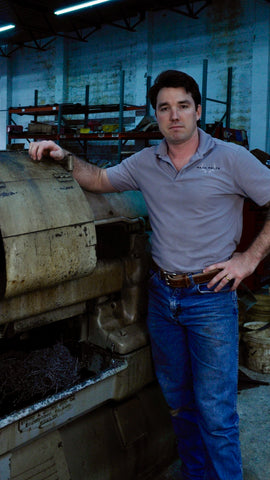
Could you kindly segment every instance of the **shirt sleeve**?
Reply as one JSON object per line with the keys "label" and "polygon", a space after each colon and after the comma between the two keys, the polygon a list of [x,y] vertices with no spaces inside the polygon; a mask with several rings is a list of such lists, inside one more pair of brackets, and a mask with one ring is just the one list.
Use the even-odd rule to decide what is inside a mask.
{"label": "shirt sleeve", "polygon": [[115,189],[120,192],[130,190],[139,190],[138,181],[137,182],[138,172],[138,163],[137,154],[135,154],[130,157],[124,160],[120,163],[112,167],[107,168],[107,172],[108,178],[110,182]]}
{"label": "shirt sleeve", "polygon": [[235,180],[242,191],[244,196],[249,198],[261,207],[270,201],[270,169],[262,163],[253,155],[243,147],[239,147],[235,152],[236,157],[233,164],[233,175]]}

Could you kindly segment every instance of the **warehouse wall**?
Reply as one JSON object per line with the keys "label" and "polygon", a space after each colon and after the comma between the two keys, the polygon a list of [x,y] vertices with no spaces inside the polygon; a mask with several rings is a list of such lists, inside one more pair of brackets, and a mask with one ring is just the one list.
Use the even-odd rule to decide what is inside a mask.
{"label": "warehouse wall", "polygon": [[[182,69],[193,76],[202,87],[203,60],[208,59],[207,95],[211,98],[225,100],[226,96],[228,67],[233,67],[232,102],[231,127],[247,130],[251,150],[256,147],[270,152],[270,140],[267,135],[269,124],[269,70],[270,6],[265,0],[225,0],[221,2],[215,2],[200,13],[197,20],[169,11],[149,13],[144,21],[136,27],[136,32],[130,32],[111,26],[105,26],[82,42],[60,38],[52,42],[45,52],[26,48],[19,50],[7,59],[0,56],[0,130],[0,149],[6,148],[5,132],[7,120],[6,110],[8,106],[32,105],[34,101],[34,89],[39,91],[39,103],[70,102],[85,102],[85,85],[90,85],[90,103],[119,103],[119,81],[121,69],[125,70],[125,103],[144,104],[145,100],[147,75],[154,77],[162,70],[169,68]],[[206,116],[207,123],[218,121],[224,114],[225,106],[207,101]],[[26,125],[30,118],[20,117],[17,122]]]}

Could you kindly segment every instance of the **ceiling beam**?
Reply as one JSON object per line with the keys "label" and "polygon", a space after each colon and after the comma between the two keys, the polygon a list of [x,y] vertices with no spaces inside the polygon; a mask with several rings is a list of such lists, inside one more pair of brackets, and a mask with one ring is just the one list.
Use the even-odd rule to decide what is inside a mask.
{"label": "ceiling beam", "polygon": [[136,32],[135,27],[136,29],[136,26],[145,20],[145,12],[140,12],[139,14],[138,12],[139,18],[134,24],[131,24],[131,19],[128,17],[123,17],[122,20],[124,23],[124,25],[114,22],[109,22],[109,24],[115,27],[119,28],[124,29],[131,32]]}
{"label": "ceiling beam", "polygon": [[[145,20],[145,15],[147,11],[154,11],[167,10],[196,19],[201,11],[211,4],[212,0],[199,0],[181,1],[177,2],[172,0],[165,1],[157,0],[138,0],[120,1],[115,3],[115,8],[108,7],[95,9],[92,16],[84,15],[72,15],[60,21],[56,19],[51,6],[55,3],[50,0],[45,1],[21,0],[13,0],[13,2],[7,2],[12,12],[13,23],[16,23],[17,28],[12,34],[8,34],[5,38],[0,55],[10,56],[13,52],[22,47],[33,48],[44,52],[53,40],[45,41],[50,37],[62,37],[72,40],[84,42],[104,25],[110,25],[131,32],[136,32],[136,27]],[[5,45],[8,45],[8,53],[6,53]],[[269,4],[270,0],[266,0]]]}
{"label": "ceiling beam", "polygon": [[199,19],[198,14],[204,9],[208,6],[212,4],[212,0],[204,0],[202,5],[197,9],[195,9],[194,2],[190,1],[186,1],[184,6],[186,10],[182,10],[178,8],[173,7],[169,8],[169,10],[182,15],[187,16],[190,18],[195,19]]}

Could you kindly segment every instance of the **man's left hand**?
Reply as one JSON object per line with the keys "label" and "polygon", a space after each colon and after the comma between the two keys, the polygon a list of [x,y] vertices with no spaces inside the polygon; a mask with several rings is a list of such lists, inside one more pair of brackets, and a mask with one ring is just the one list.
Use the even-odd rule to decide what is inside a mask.
{"label": "man's left hand", "polygon": [[236,290],[242,280],[252,274],[255,269],[257,265],[256,264],[254,268],[252,265],[249,256],[244,251],[243,253],[235,252],[231,258],[227,261],[214,264],[209,266],[204,269],[204,272],[209,272],[215,269],[222,269],[208,284],[208,288],[215,286],[214,292],[218,292],[226,285],[233,280],[231,290]]}

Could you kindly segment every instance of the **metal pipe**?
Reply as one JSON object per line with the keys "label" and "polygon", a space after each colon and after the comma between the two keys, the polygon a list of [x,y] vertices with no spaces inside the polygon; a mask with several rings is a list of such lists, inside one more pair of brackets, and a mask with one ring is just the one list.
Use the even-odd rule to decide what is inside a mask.
{"label": "metal pipe", "polygon": [[226,120],[226,128],[230,128],[231,109],[231,101],[232,83],[232,67],[229,67],[228,70],[227,92],[227,101]]}
{"label": "metal pipe", "polygon": [[[124,100],[124,87],[125,75],[125,71],[123,70],[121,70],[120,75],[120,95],[119,114],[119,132],[122,132],[123,130],[123,120]],[[122,140],[120,138],[118,141],[118,163],[122,162],[121,161],[121,160]]]}
{"label": "metal pipe", "polygon": [[207,97],[206,99],[207,93],[207,81],[208,65],[208,61],[209,60],[205,59],[203,61],[203,70],[202,89],[202,101],[201,99],[202,107],[201,123],[201,127],[204,131],[206,128],[206,103]]}
{"label": "metal pipe", "polygon": [[150,114],[150,100],[148,96],[148,93],[151,86],[151,76],[147,76],[147,83],[146,100],[146,115],[149,116]]}

